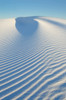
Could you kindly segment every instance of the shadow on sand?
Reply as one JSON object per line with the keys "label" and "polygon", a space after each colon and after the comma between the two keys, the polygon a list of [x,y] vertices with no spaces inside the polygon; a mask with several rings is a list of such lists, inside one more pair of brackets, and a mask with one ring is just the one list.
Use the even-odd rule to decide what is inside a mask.
{"label": "shadow on sand", "polygon": [[66,29],[66,25],[63,24],[59,22],[47,19],[43,19],[43,20],[55,25],[62,28]]}
{"label": "shadow on sand", "polygon": [[16,21],[16,27],[19,32],[25,37],[31,37],[35,32],[38,26],[38,22],[34,20],[36,17],[19,17],[15,19]]}

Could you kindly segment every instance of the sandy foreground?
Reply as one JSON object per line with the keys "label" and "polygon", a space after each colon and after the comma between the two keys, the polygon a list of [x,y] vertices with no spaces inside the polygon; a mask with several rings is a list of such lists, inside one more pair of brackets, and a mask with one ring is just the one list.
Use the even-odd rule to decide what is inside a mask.
{"label": "sandy foreground", "polygon": [[18,17],[20,18],[6,19],[0,19],[0,100],[66,100],[66,21],[65,19],[46,17]]}

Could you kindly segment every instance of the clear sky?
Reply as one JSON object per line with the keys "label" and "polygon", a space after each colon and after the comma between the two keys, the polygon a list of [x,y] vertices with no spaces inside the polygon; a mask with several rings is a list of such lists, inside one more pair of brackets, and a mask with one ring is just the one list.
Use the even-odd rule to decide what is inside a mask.
{"label": "clear sky", "polygon": [[0,0],[0,18],[11,18],[15,17],[30,16],[46,16],[57,17],[66,19],[66,0]]}

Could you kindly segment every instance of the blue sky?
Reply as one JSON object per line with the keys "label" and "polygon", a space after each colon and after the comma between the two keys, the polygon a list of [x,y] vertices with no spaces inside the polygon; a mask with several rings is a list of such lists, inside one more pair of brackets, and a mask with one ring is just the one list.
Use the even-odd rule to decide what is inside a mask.
{"label": "blue sky", "polygon": [[30,16],[49,16],[54,17],[65,18],[66,20],[66,0],[0,0],[0,18],[10,18],[15,17]]}

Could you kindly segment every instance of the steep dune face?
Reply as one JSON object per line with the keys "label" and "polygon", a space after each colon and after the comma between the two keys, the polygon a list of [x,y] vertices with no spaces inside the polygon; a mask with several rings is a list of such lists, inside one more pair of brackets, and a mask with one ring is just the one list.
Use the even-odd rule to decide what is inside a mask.
{"label": "steep dune face", "polygon": [[20,18],[12,19],[6,19],[0,20],[0,67],[0,100],[44,100],[65,100],[66,98],[66,20],[62,19],[45,17],[18,17]]}
{"label": "steep dune face", "polygon": [[16,27],[19,32],[25,37],[31,37],[35,31],[36,31],[38,26],[38,22],[33,19],[35,18],[28,17],[26,18],[16,18]]}

